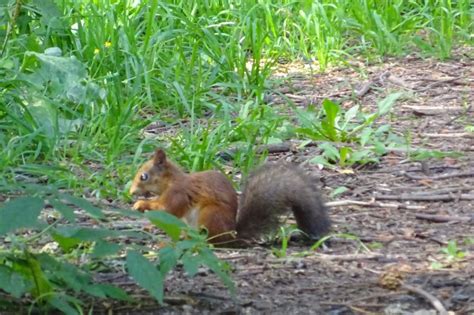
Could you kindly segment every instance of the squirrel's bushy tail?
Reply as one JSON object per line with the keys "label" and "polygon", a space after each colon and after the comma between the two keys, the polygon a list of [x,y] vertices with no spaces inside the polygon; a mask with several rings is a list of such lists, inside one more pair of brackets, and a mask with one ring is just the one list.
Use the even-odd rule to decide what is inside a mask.
{"label": "squirrel's bushy tail", "polygon": [[275,229],[279,224],[278,216],[292,210],[299,228],[313,238],[318,238],[329,232],[330,224],[326,208],[321,198],[319,191],[311,177],[304,173],[304,171],[295,165],[267,163],[250,174],[243,188],[237,219],[237,233],[239,238],[251,238]]}

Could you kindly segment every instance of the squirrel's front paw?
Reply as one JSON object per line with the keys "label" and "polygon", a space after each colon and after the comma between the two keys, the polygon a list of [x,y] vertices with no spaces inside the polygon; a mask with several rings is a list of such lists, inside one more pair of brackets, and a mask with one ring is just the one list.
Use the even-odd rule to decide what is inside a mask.
{"label": "squirrel's front paw", "polygon": [[133,209],[137,210],[141,212],[144,212],[145,210],[149,210],[149,206],[147,201],[145,200],[139,200],[135,202],[133,206]]}

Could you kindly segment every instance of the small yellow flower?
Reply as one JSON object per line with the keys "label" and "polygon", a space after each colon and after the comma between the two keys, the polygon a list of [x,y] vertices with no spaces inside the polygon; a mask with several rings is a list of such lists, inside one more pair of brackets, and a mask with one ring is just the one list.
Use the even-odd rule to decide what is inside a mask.
{"label": "small yellow flower", "polygon": [[97,48],[94,49],[94,53],[95,55],[99,54],[100,50]]}
{"label": "small yellow flower", "polygon": [[106,41],[104,45],[107,49],[108,48],[112,46],[112,43],[110,41]]}

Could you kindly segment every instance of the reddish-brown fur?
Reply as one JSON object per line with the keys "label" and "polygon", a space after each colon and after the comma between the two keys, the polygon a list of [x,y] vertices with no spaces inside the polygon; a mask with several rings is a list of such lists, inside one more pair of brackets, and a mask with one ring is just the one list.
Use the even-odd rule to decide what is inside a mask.
{"label": "reddish-brown fur", "polygon": [[158,149],[153,158],[144,164],[136,174],[129,192],[135,195],[155,194],[158,198],[150,200],[138,200],[133,207],[139,211],[152,210],[164,210],[180,218],[184,219],[195,228],[206,227],[211,242],[216,243],[226,242],[233,239],[231,232],[236,231],[239,237],[250,238],[274,228],[278,223],[278,216],[290,210],[293,212],[299,228],[312,238],[317,238],[327,233],[330,227],[330,223],[325,206],[312,179],[297,167],[285,164],[275,164],[267,163],[252,173],[244,186],[239,211],[237,195],[229,180],[222,173],[215,171],[207,171],[188,174],[182,171],[179,167],[168,160],[163,150]]}
{"label": "reddish-brown fur", "polygon": [[[238,205],[237,195],[229,180],[222,173],[215,171],[208,171],[186,174],[174,164],[168,160],[162,150],[157,150],[153,159],[145,163],[138,172],[130,189],[130,194],[141,195],[149,193],[159,195],[158,199],[146,200],[138,200],[134,205],[134,209],[141,211],[150,210],[164,210],[180,218],[184,217],[194,209],[199,211],[196,228],[205,227],[212,242],[221,242],[231,238],[230,232],[235,230],[237,209]],[[144,181],[141,178],[146,172],[148,179]]]}

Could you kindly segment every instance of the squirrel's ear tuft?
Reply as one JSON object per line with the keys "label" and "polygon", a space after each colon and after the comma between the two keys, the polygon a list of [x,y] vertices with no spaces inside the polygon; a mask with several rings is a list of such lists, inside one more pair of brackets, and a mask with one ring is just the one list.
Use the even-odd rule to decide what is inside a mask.
{"label": "squirrel's ear tuft", "polygon": [[160,166],[164,164],[166,161],[166,156],[165,152],[161,149],[157,149],[155,152],[153,159],[154,166],[155,165]]}

